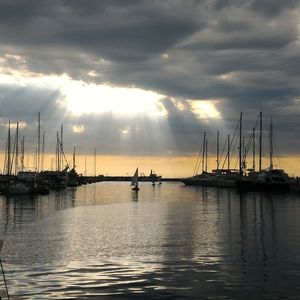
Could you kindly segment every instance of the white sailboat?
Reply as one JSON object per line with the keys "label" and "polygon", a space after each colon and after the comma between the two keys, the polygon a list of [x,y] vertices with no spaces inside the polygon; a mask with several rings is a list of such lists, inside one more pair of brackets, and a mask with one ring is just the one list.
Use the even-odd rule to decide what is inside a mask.
{"label": "white sailboat", "polygon": [[132,188],[132,190],[137,191],[139,191],[138,182],[138,167],[135,172],[133,177],[132,178],[131,186],[135,186]]}

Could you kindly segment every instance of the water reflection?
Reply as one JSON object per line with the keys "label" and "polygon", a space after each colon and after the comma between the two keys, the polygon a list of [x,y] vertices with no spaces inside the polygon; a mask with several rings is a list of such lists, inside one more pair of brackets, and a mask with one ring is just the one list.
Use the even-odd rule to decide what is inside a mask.
{"label": "water reflection", "polygon": [[3,232],[8,232],[22,228],[23,225],[29,222],[33,222],[37,220],[54,211],[65,209],[73,206],[74,207],[76,203],[76,189],[66,191],[54,191],[51,196],[47,195],[43,196],[37,195],[25,195],[3,196],[0,197],[1,213],[1,228]]}
{"label": "water reflection", "polygon": [[132,201],[138,201],[139,196],[139,192],[137,191],[132,190],[131,195],[131,196]]}
{"label": "water reflection", "polygon": [[137,295],[151,299],[160,298],[263,299],[298,297],[297,289],[300,278],[300,238],[298,233],[300,206],[297,194],[271,195],[260,193],[239,194],[233,190],[208,187],[188,188],[176,183],[169,183],[159,186],[143,183],[138,193],[132,191],[128,183],[100,183],[52,193],[46,196],[31,197],[1,198],[1,231],[7,237],[3,251],[5,263],[8,268],[8,280],[13,293],[24,299],[50,299],[96,297],[111,295],[130,299]]}
{"label": "water reflection", "polygon": [[16,196],[4,196],[0,197],[2,214],[1,215],[3,227],[1,227],[4,232],[3,233],[9,232],[17,229],[22,227],[26,222],[30,222],[38,218],[41,213],[43,209],[43,204],[37,197],[30,195],[20,195]]}

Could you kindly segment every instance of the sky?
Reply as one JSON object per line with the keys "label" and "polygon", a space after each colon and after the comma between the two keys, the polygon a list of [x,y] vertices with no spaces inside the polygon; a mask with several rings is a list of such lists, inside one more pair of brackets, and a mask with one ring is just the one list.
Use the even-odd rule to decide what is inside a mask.
{"label": "sky", "polygon": [[232,135],[241,111],[243,111],[243,133],[246,139],[254,126],[259,113],[263,111],[264,145],[264,155],[268,152],[268,127],[273,116],[275,152],[280,156],[299,154],[300,144],[299,120],[300,114],[300,1],[294,0],[188,0],[150,1],[126,0],[78,1],[2,0],[0,4],[0,139],[2,150],[5,150],[8,120],[20,123],[20,134],[25,136],[25,148],[27,152],[35,152],[37,140],[37,113],[41,113],[41,127],[46,136],[46,152],[54,155],[56,134],[63,122],[64,129],[64,145],[66,153],[71,153],[74,143],[80,155],[92,155],[95,147],[98,155],[109,157],[167,157],[174,166],[174,157],[195,157],[201,148],[203,132],[207,132],[209,153],[212,157],[215,153],[216,133],[220,131],[221,143],[225,142],[228,133]]}

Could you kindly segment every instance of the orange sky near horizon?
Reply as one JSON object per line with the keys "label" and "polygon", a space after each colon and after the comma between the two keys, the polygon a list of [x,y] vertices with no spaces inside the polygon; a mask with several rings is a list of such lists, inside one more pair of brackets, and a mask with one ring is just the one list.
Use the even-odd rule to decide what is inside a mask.
{"label": "orange sky near horizon", "polygon": [[[144,173],[145,175],[149,175],[151,170],[155,171],[158,175],[171,178],[192,176],[194,171],[197,159],[197,155],[183,156],[138,156],[96,155],[96,163],[93,155],[76,155],[76,171],[85,175],[90,175],[99,174],[115,176],[131,176],[137,167],[139,167],[139,174]],[[291,176],[300,176],[300,155],[296,156],[274,158],[274,167],[283,169]],[[35,170],[35,156],[32,154],[27,154],[24,159],[25,169],[28,170]],[[52,155],[45,155],[44,164],[44,169],[51,170],[55,170],[55,157]],[[208,172],[216,168],[216,161],[214,156],[210,156],[208,159]],[[263,168],[267,168],[269,163],[268,157],[264,157],[262,161]],[[4,155],[0,154],[1,173],[3,173]],[[70,166],[72,166],[72,154],[66,154],[66,157]],[[237,159],[231,161],[231,168],[237,168]],[[252,167],[252,160],[249,160],[248,167]],[[200,162],[199,173],[201,173],[201,164]],[[256,162],[256,166],[258,166],[258,159]],[[227,164],[223,167],[226,168]]]}

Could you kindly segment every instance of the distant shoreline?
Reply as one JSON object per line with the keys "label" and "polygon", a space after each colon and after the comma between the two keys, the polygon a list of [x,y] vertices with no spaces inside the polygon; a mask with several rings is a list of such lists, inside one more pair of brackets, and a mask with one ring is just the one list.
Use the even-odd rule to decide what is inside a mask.
{"label": "distant shoreline", "polygon": [[[102,181],[130,181],[132,180],[132,176],[103,176],[102,179]],[[141,176],[140,178],[139,176],[139,181],[144,182],[152,182],[152,179],[148,176]],[[161,181],[180,181],[183,179],[181,178],[162,178]]]}

